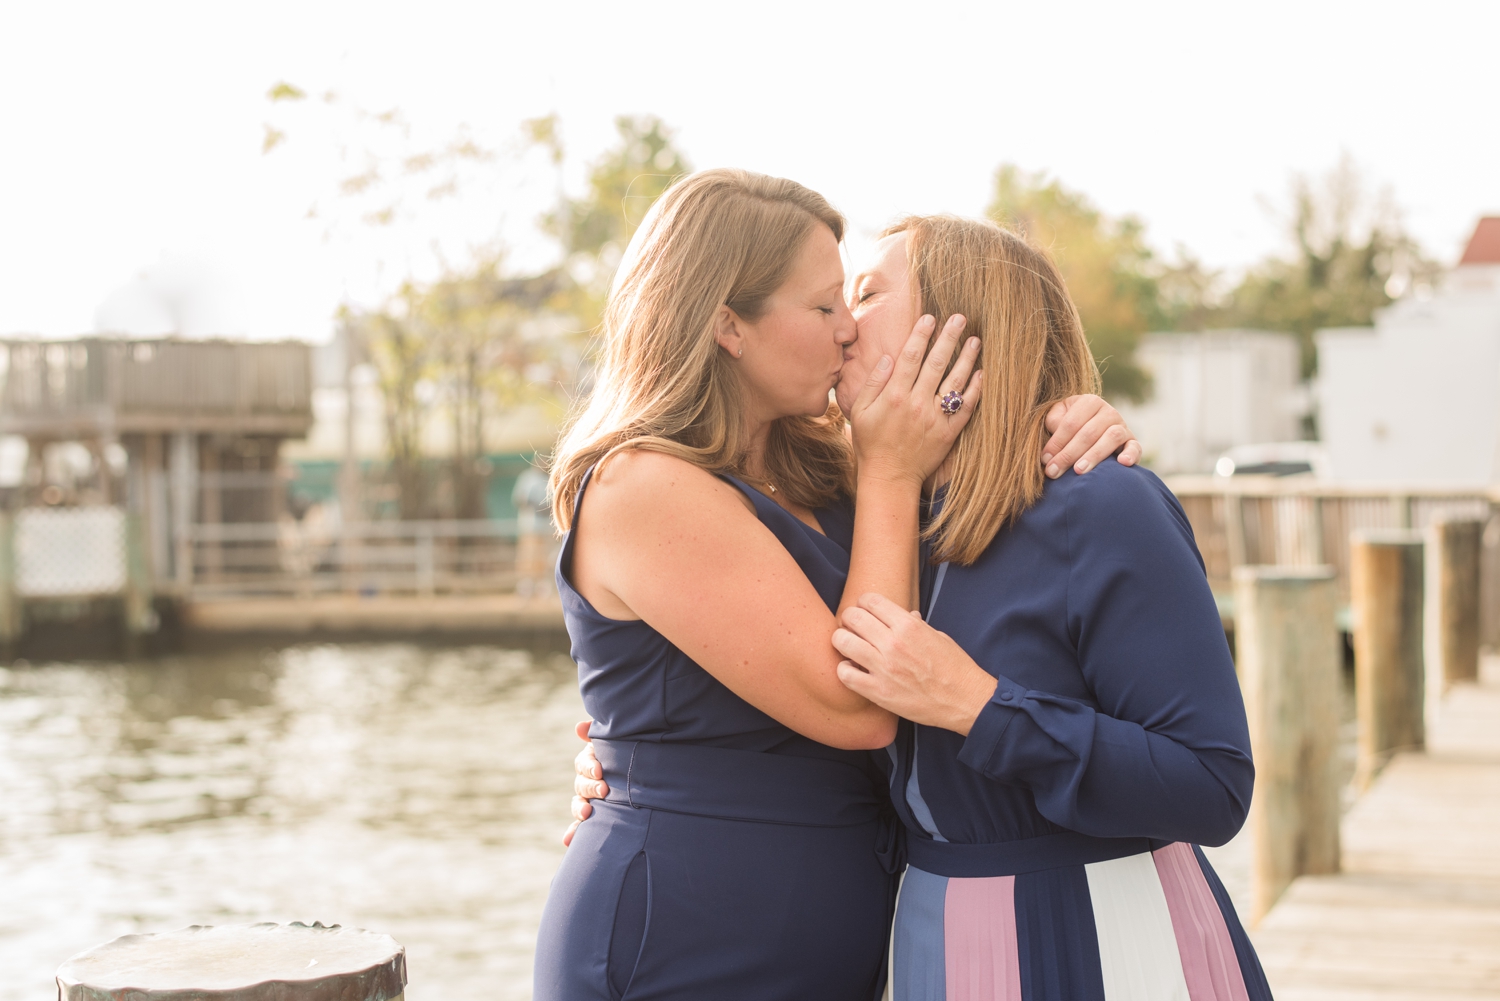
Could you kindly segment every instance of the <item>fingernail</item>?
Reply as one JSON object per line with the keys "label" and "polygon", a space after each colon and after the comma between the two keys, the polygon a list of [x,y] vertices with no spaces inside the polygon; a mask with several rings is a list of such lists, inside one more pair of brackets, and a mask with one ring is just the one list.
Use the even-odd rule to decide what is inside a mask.
{"label": "fingernail", "polygon": [[1081,461],[1075,465],[1075,471],[1080,474],[1087,472],[1091,465],[1086,461]]}
{"label": "fingernail", "polygon": [[1049,453],[1044,453],[1043,458],[1044,464],[1050,464],[1053,457],[1052,453],[1048,452]]}
{"label": "fingernail", "polygon": [[891,367],[891,358],[887,355],[883,355],[880,360],[878,367],[878,371],[885,371]]}
{"label": "fingernail", "polygon": [[980,341],[978,337],[970,337],[967,342],[968,346],[972,348],[976,348],[980,345]]}
{"label": "fingernail", "polygon": [[1047,475],[1051,478],[1057,478],[1060,474],[1060,470],[1056,464],[1049,464],[1046,469]]}
{"label": "fingernail", "polygon": [[924,328],[931,330],[935,325],[936,321],[933,315],[928,314],[923,316],[921,321]]}

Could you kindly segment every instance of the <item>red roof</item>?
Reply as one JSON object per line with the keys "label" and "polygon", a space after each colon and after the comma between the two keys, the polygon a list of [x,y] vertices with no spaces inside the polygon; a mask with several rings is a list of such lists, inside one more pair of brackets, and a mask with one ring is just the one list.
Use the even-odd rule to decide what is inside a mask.
{"label": "red roof", "polygon": [[1500,264],[1500,216],[1488,216],[1480,219],[1461,259],[1459,264]]}

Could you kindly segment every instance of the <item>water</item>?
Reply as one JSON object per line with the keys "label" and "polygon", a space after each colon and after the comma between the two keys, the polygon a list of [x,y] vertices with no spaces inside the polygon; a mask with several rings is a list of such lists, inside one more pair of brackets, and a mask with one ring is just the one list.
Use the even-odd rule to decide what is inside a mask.
{"label": "water", "polygon": [[[573,665],[565,656],[481,647],[443,649],[404,644],[306,645],[274,651],[222,653],[127,664],[56,664],[0,669],[0,903],[0,1001],[32,1001],[56,995],[51,975],[66,956],[123,933],[232,922],[319,920],[387,931],[408,947],[411,1001],[466,997],[528,999],[534,933],[551,876],[559,861],[577,742],[571,727],[583,716]],[[1245,835],[1208,854],[1243,913],[1248,892],[1249,845]],[[1342,772],[1352,773],[1353,706],[1346,678]]]}
{"label": "water", "polygon": [[368,644],[215,654],[131,664],[51,664],[0,671],[0,1001],[55,997],[52,974],[66,956],[124,933],[233,922],[313,920],[379,929],[395,936],[408,950],[411,1001],[457,997],[528,998],[534,933],[551,876],[561,857],[576,740],[572,725],[583,716],[572,663],[564,656],[487,648],[438,649],[402,644]]}

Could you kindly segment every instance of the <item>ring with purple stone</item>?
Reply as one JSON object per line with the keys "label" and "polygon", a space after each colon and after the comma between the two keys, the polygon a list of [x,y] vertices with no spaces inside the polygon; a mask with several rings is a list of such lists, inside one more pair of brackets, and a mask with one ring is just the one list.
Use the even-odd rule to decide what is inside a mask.
{"label": "ring with purple stone", "polygon": [[963,397],[956,391],[949,391],[941,397],[939,403],[941,411],[950,416],[955,414],[963,407]]}

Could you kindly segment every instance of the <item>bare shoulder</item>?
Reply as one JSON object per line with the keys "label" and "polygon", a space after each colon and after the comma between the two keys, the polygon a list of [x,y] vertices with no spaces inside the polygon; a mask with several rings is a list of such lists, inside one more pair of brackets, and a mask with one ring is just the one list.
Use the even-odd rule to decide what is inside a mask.
{"label": "bare shoulder", "polygon": [[652,523],[690,512],[706,513],[753,509],[747,498],[730,484],[693,463],[665,453],[639,448],[617,454],[596,472],[590,485],[589,500],[595,520],[623,524],[633,524],[637,532]]}

